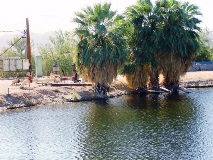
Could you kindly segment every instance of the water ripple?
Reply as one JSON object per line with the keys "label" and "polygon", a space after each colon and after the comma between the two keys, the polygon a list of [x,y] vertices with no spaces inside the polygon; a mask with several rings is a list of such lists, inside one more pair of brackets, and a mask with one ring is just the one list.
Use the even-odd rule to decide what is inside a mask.
{"label": "water ripple", "polygon": [[213,120],[212,116],[213,110],[212,95],[213,97],[213,89],[202,89],[200,90],[193,90],[191,94],[167,95],[140,95],[124,96],[103,101],[97,101],[82,103],[73,103],[60,105],[41,107],[36,107],[29,109],[14,110],[0,114],[0,124],[1,128],[0,133],[0,159],[8,160],[19,159],[48,160],[51,159],[185,159],[213,159]]}

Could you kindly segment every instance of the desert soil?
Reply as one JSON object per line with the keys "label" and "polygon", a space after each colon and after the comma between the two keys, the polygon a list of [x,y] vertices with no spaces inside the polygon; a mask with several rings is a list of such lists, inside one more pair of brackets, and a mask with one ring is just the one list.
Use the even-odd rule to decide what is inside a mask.
{"label": "desert soil", "polygon": [[[93,96],[94,93],[91,86],[81,87],[72,87],[68,86],[58,87],[53,87],[49,85],[44,85],[40,83],[35,83],[35,82],[28,84],[24,85],[24,89],[20,89],[20,83],[12,85],[13,81],[14,80],[5,79],[1,79],[0,82],[0,110],[9,108],[16,108],[29,106],[40,105],[44,105],[50,103],[63,103],[65,98],[66,99],[72,99],[75,92],[78,96],[83,97],[89,97]],[[213,71],[201,71],[197,72],[188,72],[183,76],[180,77],[180,84],[184,84],[196,82],[205,82],[210,81],[212,84],[213,80]],[[118,79],[114,83],[112,86],[112,89],[110,93],[112,96],[116,96],[125,94],[126,90],[127,89],[125,84],[126,84],[125,78],[122,76],[118,76]]]}

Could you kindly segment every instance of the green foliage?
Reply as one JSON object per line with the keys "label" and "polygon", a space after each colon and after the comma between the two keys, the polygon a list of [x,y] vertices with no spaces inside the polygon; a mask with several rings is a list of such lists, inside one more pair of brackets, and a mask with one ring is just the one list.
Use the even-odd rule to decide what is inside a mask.
{"label": "green foliage", "polygon": [[[26,54],[25,56],[26,50],[25,52],[26,46],[26,38],[21,38],[20,40],[20,36],[16,35],[17,36],[14,36],[12,40],[8,41],[8,45],[11,46],[13,45],[13,47],[8,50],[7,49],[9,48],[4,48],[2,51],[2,53],[5,53],[0,57],[3,58],[18,57],[22,58],[26,58]],[[13,71],[8,72],[0,71],[0,77],[6,77],[4,78],[15,77],[23,77],[27,76],[26,71],[11,72]],[[32,56],[32,69],[34,72],[35,68],[35,65],[34,56]],[[15,43],[16,42],[18,43]],[[32,45],[32,42],[31,43]],[[33,48],[33,45],[32,46]]]}
{"label": "green foliage", "polygon": [[195,61],[199,62],[204,61],[213,61],[213,48],[211,43],[210,42],[210,37],[209,37],[211,33],[208,29],[204,29],[201,33],[200,31],[200,42],[199,40],[200,47],[199,52],[198,50],[197,54],[195,58]]}
{"label": "green foliage", "polygon": [[75,48],[74,47],[76,42],[75,41],[72,37],[71,33],[67,32],[62,32],[61,30],[56,32],[55,31],[55,36],[49,38],[50,42],[49,44],[46,44],[40,47],[39,50],[43,58],[43,73],[46,75],[51,75],[49,74],[53,72],[53,66],[54,62],[58,62],[60,69],[60,74],[65,75],[72,75],[72,71],[71,64],[73,61],[73,57],[75,52]]}
{"label": "green foliage", "polygon": [[81,96],[77,93],[73,93],[71,96],[72,99],[75,100],[80,100],[81,98]]}
{"label": "green foliage", "polygon": [[[22,58],[25,58],[26,41],[26,38],[23,38],[11,48],[10,52],[14,53],[13,54],[18,56]],[[16,42],[17,42],[20,37],[19,36],[15,36],[12,40],[8,42],[8,45],[11,46]]]}
{"label": "green foliage", "polygon": [[110,10],[111,4],[106,3],[104,4],[97,4],[93,7],[88,7],[84,9],[80,12],[75,13],[76,17],[73,22],[79,23],[79,27],[75,31],[76,35],[80,38],[77,46],[78,50],[78,55],[77,53],[78,61],[78,65],[83,73],[88,76],[87,78],[96,84],[98,83],[105,84],[110,84],[117,75],[117,70],[122,67],[126,60],[127,46],[126,40],[124,37],[124,33],[127,33],[126,29],[122,27],[123,23],[122,24],[123,20],[122,16],[117,15],[116,12]]}
{"label": "green foliage", "polygon": [[[153,82],[157,82],[154,77],[159,77],[155,74],[163,73],[166,78],[171,78],[167,80],[168,83],[172,83],[172,81],[177,79],[180,75],[184,73],[190,65],[189,65],[196,53],[199,49],[199,45],[198,41],[199,37],[198,33],[201,29],[197,26],[201,21],[196,17],[201,15],[197,6],[189,4],[188,2],[182,3],[176,0],[161,0],[157,1],[153,6],[150,0],[138,0],[137,4],[132,6],[128,7],[126,11],[126,16],[130,23],[132,28],[132,33],[128,38],[130,48],[132,52],[129,56],[129,64],[135,64],[136,68],[140,70],[140,73],[145,72],[150,72],[150,78]],[[136,74],[132,74],[136,76],[133,78],[129,78],[131,81],[132,79],[136,82],[140,82],[140,80],[134,80],[141,77]],[[183,66],[177,70],[177,66]],[[139,72],[136,69],[134,73]],[[136,87],[139,84],[135,84]]]}

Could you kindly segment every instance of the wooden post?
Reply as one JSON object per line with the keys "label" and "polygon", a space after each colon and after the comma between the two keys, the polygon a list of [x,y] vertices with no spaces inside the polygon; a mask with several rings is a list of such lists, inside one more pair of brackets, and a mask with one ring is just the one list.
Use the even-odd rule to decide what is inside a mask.
{"label": "wooden post", "polygon": [[29,23],[28,18],[26,18],[26,27],[27,31],[26,29],[27,33],[27,57],[29,60],[29,65],[30,63],[29,70],[31,76],[32,69],[32,65],[31,58],[32,60],[31,55],[31,51],[30,38]]}

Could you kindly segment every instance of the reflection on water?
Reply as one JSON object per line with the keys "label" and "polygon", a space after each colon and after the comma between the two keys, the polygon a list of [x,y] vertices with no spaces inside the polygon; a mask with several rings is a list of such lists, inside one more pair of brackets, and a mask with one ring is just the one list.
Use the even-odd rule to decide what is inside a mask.
{"label": "reflection on water", "polygon": [[191,94],[168,95],[161,94],[139,95],[124,96],[107,100],[90,102],[76,103],[43,107],[36,107],[29,109],[14,110],[0,114],[0,159],[57,159],[213,159],[213,104],[212,100],[213,94],[213,89],[207,89],[205,90],[194,90]]}

